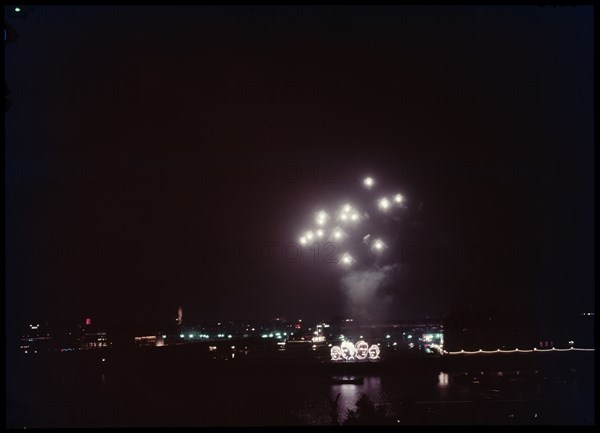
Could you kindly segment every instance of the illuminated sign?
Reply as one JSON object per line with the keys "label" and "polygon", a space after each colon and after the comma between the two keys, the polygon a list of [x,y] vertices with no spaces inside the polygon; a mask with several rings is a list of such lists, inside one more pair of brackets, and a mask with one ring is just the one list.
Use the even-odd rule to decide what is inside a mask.
{"label": "illuminated sign", "polygon": [[340,346],[332,346],[330,352],[331,360],[336,362],[343,361],[366,361],[364,360],[374,361],[380,359],[380,348],[376,345],[369,346],[367,342],[360,340],[355,344],[350,341],[346,340],[342,342]]}

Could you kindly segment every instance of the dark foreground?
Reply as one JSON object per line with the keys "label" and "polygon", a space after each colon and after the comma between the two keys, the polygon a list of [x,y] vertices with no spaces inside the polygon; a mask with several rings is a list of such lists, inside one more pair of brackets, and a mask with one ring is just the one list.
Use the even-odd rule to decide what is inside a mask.
{"label": "dark foreground", "polygon": [[[119,352],[113,351],[20,356],[7,370],[7,427],[87,427],[152,426],[255,425],[325,425],[354,422],[402,425],[471,424],[594,424],[594,353],[550,353],[425,357],[400,357],[378,363],[350,364],[332,364],[306,356],[298,358],[274,352],[257,359],[237,353],[237,358],[208,359],[187,348],[153,348]],[[376,414],[359,413],[348,419],[348,411],[356,409],[356,403],[363,394],[374,404]],[[331,378],[364,377],[363,383],[342,383]]]}

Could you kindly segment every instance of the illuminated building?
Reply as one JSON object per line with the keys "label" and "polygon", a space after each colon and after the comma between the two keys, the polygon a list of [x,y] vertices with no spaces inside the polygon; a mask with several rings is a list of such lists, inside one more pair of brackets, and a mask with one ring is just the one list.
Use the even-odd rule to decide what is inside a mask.
{"label": "illuminated building", "polygon": [[47,326],[43,326],[37,323],[33,324],[30,324],[24,334],[22,334],[20,341],[20,348],[23,353],[28,354],[34,354],[44,351],[51,350],[53,345],[53,336]]}
{"label": "illuminated building", "polygon": [[79,349],[87,350],[92,349],[97,349],[106,348],[110,345],[106,331],[102,329],[94,327],[86,326],[78,342]]}
{"label": "illuminated building", "polygon": [[147,346],[158,347],[164,346],[165,342],[165,337],[167,336],[161,335],[147,335],[145,336],[138,336],[134,337],[134,342],[137,347],[143,346]]}

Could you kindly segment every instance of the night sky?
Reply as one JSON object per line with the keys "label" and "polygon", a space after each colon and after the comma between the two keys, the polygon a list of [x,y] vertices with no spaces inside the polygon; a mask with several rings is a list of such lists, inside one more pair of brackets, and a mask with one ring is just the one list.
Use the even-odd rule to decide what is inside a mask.
{"label": "night sky", "polygon": [[[406,195],[409,215],[401,235],[408,248],[395,250],[402,267],[388,289],[393,295],[390,318],[440,317],[456,308],[522,309],[543,319],[591,310],[594,300],[593,8],[589,7],[39,7],[7,15],[20,40],[5,47],[5,69],[12,105],[5,117],[6,308],[8,322],[16,325],[47,320],[162,323],[174,321],[180,304],[188,324],[205,320],[256,319],[276,317],[316,319],[345,315],[340,266],[313,262],[307,250],[297,263],[282,258],[281,246],[294,241],[313,211],[361,192],[360,179],[368,174]],[[235,253],[253,246],[264,246],[258,259]],[[264,245],[273,243],[274,257],[269,258]]]}

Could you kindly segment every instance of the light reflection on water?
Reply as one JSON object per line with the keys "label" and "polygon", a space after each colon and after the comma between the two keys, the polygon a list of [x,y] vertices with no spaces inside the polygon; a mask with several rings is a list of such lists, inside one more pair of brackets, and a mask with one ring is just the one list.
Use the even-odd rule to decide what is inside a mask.
{"label": "light reflection on water", "polygon": [[369,377],[365,377],[363,384],[340,384],[332,385],[330,389],[330,400],[335,401],[339,393],[340,396],[337,404],[338,422],[342,422],[347,418],[348,410],[356,410],[356,403],[363,394],[367,395],[375,405],[381,404],[382,400],[381,378],[377,376],[373,376]]}
{"label": "light reflection on water", "polygon": [[[112,366],[106,363],[100,369],[64,368],[46,371],[38,368],[28,370],[19,377],[14,399],[20,402],[11,412],[12,424],[19,425],[24,420],[40,426],[117,426],[122,425],[143,426],[148,424],[147,417],[135,415],[145,413],[148,407],[161,407],[153,414],[156,425],[166,426],[175,424],[189,426],[233,424],[238,425],[327,425],[344,423],[350,410],[355,410],[358,400],[365,394],[378,409],[384,409],[386,422],[405,425],[465,424],[594,424],[594,369],[564,368],[485,370],[479,368],[441,371],[437,369],[400,368],[364,377],[361,384],[338,384],[331,380],[350,379],[319,372],[296,374],[285,372],[253,374],[234,374],[172,369],[157,375],[154,367],[146,369]],[[211,390],[190,399],[199,389]],[[42,414],[41,403],[48,407]],[[239,391],[249,389],[250,393]]]}
{"label": "light reflection on water", "polygon": [[[412,421],[419,423],[435,423],[444,419],[474,420],[478,422],[536,422],[554,419],[557,409],[560,417],[560,410],[569,415],[569,399],[583,398],[576,381],[567,384],[557,380],[544,380],[540,383],[533,374],[525,376],[522,371],[498,372],[450,373],[442,370],[429,375],[402,374],[387,376],[365,376],[363,384],[331,384],[322,390],[326,392],[318,398],[311,399],[310,404],[303,404],[297,414],[304,424],[343,424],[348,417],[348,412],[355,410],[358,400],[365,394],[377,408],[383,408],[388,418],[399,422]],[[573,419],[588,420],[589,414],[582,409]],[[547,399],[562,399],[563,403],[552,406],[546,403]],[[408,418],[416,414],[425,414],[423,418]]]}
{"label": "light reflection on water", "polygon": [[449,384],[449,377],[448,373],[442,372],[440,372],[438,376],[438,387],[441,388],[446,388]]}
{"label": "light reflection on water", "polygon": [[438,376],[438,380],[437,387],[441,398],[444,399],[447,397],[449,384],[449,374],[445,372],[440,372]]}

